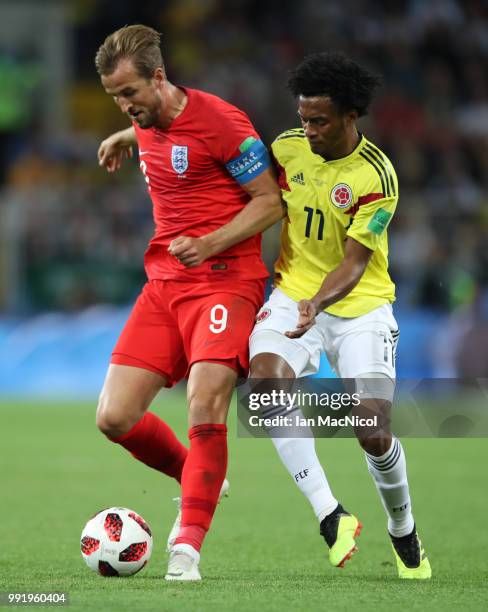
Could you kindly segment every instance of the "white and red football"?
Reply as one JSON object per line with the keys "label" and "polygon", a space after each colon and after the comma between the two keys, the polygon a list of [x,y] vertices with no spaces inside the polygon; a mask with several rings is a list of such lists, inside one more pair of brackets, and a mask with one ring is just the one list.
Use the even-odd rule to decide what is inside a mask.
{"label": "white and red football", "polygon": [[88,566],[93,570],[103,576],[127,576],[135,574],[145,566],[151,557],[153,542],[151,531],[148,525],[141,516],[128,508],[112,507],[99,512],[86,523],[81,535],[81,553]]}

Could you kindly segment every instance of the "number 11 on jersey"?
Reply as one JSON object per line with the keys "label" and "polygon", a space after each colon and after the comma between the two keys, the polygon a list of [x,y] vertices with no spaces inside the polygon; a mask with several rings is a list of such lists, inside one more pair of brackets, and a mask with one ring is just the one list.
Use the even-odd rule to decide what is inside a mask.
{"label": "number 11 on jersey", "polygon": [[307,218],[305,231],[305,235],[308,239],[311,235],[311,231],[314,214],[318,215],[319,219],[317,235],[317,240],[323,240],[324,224],[324,213],[320,210],[316,210],[310,207],[305,206],[304,210],[307,214]]}

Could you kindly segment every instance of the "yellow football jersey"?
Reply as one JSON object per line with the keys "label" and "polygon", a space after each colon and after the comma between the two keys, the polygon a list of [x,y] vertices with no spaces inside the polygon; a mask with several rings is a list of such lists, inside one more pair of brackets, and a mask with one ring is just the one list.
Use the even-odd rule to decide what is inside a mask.
{"label": "yellow football jersey", "polygon": [[388,245],[386,229],[395,210],[398,198],[398,184],[396,174],[390,161],[378,148],[363,136],[355,150],[348,156],[335,160],[326,160],[312,151],[302,128],[296,128],[283,133],[272,143],[272,150],[279,167],[282,195],[288,207],[288,214],[283,223],[280,254],[275,266],[275,285],[294,300],[310,299],[317,293],[326,276],[340,264],[344,256],[346,237],[351,237],[373,251],[365,272],[356,287],[344,298],[326,309],[328,313],[343,317],[354,317],[362,315],[385,303],[392,303],[395,298],[395,287],[388,273]]}

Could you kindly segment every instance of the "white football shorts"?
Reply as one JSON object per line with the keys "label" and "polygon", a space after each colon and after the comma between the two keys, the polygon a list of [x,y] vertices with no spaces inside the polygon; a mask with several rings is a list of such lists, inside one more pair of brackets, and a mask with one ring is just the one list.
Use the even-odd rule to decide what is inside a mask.
{"label": "white football shorts", "polygon": [[396,347],[399,335],[398,326],[393,314],[391,304],[385,304],[364,315],[353,318],[343,318],[323,312],[317,315],[315,325],[301,337],[296,339],[287,338],[283,332],[295,330],[298,319],[297,302],[292,299],[276,288],[258,313],[255,325],[250,338],[250,359],[261,353],[274,353],[283,358],[295,372],[296,378],[316,374],[319,368],[321,351],[325,353],[333,370],[341,378],[357,378],[364,374],[384,376],[395,379],[395,365]]}

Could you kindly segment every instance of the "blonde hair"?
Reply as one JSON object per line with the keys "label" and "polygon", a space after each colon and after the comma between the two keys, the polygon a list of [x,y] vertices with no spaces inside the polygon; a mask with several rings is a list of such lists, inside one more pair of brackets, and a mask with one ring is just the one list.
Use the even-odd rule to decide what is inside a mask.
{"label": "blonde hair", "polygon": [[164,67],[160,46],[161,35],[157,31],[150,27],[142,25],[130,25],[122,28],[109,35],[97,51],[95,58],[96,71],[101,75],[108,76],[114,72],[120,60],[125,59],[131,60],[139,76],[150,79],[158,67]]}

